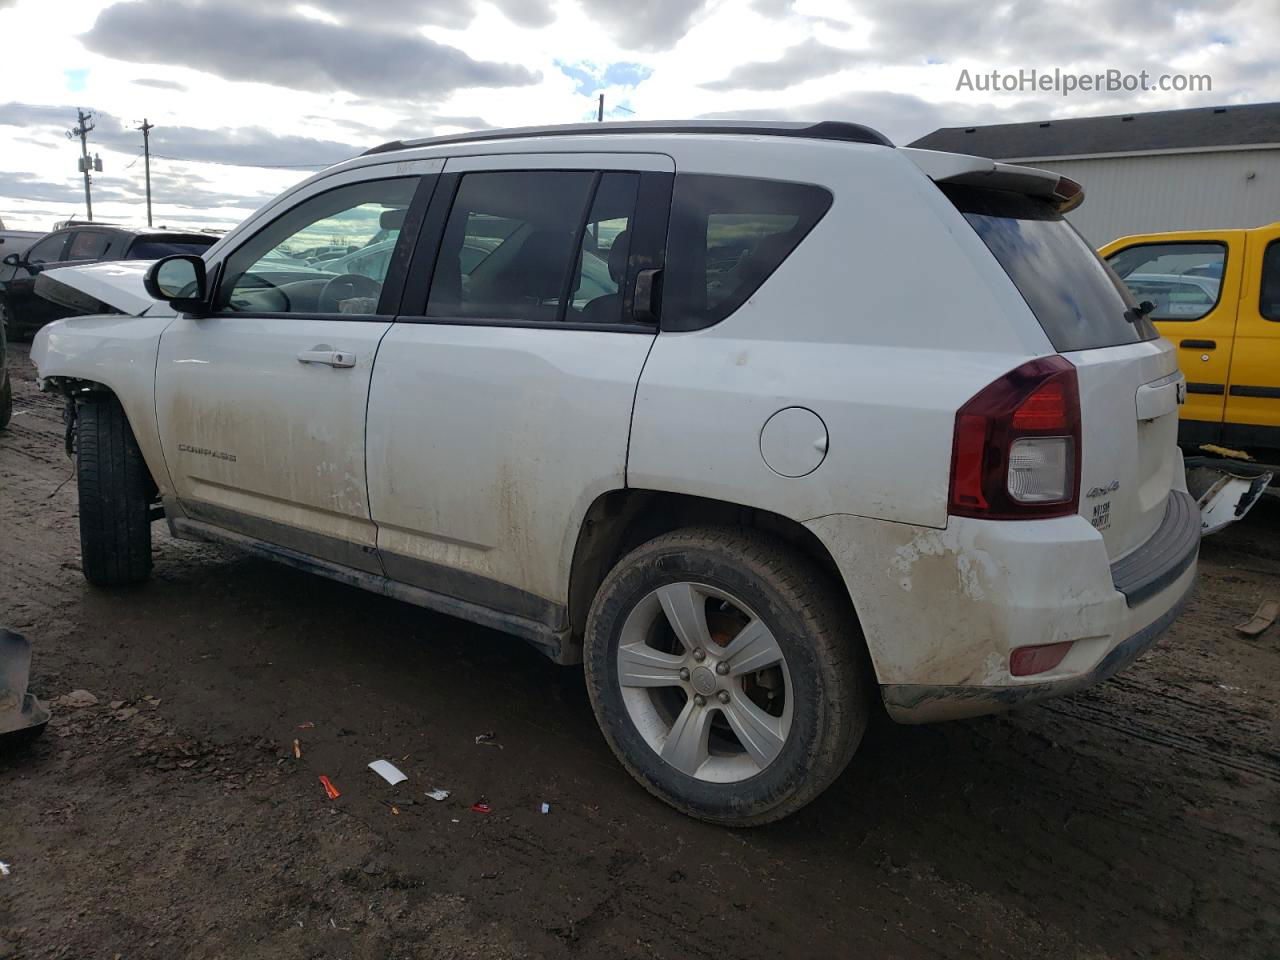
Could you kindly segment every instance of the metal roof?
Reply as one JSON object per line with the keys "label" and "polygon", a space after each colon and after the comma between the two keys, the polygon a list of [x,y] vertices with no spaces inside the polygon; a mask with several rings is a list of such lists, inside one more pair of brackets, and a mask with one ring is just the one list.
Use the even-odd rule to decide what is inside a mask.
{"label": "metal roof", "polygon": [[777,136],[874,144],[892,147],[892,143],[876,130],[860,124],[840,121],[796,122],[695,120],[691,121],[637,121],[590,123],[496,129],[417,139],[391,141],[365,151],[363,157],[407,148],[511,139],[613,134],[680,134]]}
{"label": "metal roof", "polygon": [[940,128],[912,143],[912,147],[969,154],[996,159],[1032,159],[1220,147],[1235,147],[1254,144],[1280,144],[1280,102],[1173,110],[1094,117],[980,126]]}

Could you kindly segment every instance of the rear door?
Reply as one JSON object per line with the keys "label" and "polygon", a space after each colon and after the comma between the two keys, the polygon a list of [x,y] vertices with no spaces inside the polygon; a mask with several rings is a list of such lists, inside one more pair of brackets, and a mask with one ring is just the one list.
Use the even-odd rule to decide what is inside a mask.
{"label": "rear door", "polygon": [[128,240],[127,236],[110,231],[98,229],[78,229],[73,233],[64,259],[69,263],[92,262],[108,259],[117,259],[124,245]]}
{"label": "rear door", "polygon": [[1186,383],[1177,366],[1175,349],[1160,337],[1151,322],[1133,312],[1136,302],[1114,272],[1048,202],[1011,193],[945,185],[941,186],[989,248],[1026,301],[1054,348],[1077,368],[1082,421],[1079,512],[1099,531],[1113,561],[1137,548],[1154,533],[1164,517],[1170,490],[1182,483],[1177,442],[1178,411]]}
{"label": "rear door", "polygon": [[1239,318],[1236,329],[1236,348],[1233,354],[1227,394],[1223,440],[1230,445],[1280,448],[1280,224],[1246,232],[1245,277],[1239,303]]}
{"label": "rear door", "polygon": [[1156,305],[1151,317],[1159,331],[1176,347],[1180,366],[1187,379],[1187,400],[1181,415],[1183,440],[1190,443],[1218,442],[1225,408],[1227,383],[1235,341],[1238,305],[1245,260],[1245,232],[1235,230],[1199,233],[1175,240],[1163,235],[1123,238],[1103,248],[1104,255],[1138,302],[1149,301]]}
{"label": "rear door", "polygon": [[400,237],[401,253],[384,276],[372,277],[339,274],[317,267],[280,271],[278,262],[289,253],[340,240],[356,245],[371,241],[389,215],[403,222],[408,210],[424,210],[432,179],[420,163],[380,165],[383,176],[364,168],[321,181],[209,268],[217,278],[212,315],[177,318],[162,334],[156,372],[156,405],[161,444],[175,492],[189,518],[349,567],[378,573],[374,528],[369,515],[365,470],[365,418],[370,377],[379,342],[390,327],[413,237]]}
{"label": "rear door", "polygon": [[406,287],[405,307],[380,348],[369,401],[368,464],[370,503],[382,562],[391,578],[555,628],[564,620],[569,566],[584,514],[599,494],[624,487],[628,437],[635,388],[657,328],[635,318],[632,300],[640,270],[661,266],[673,165],[669,157],[637,154],[521,155],[448,159]]}

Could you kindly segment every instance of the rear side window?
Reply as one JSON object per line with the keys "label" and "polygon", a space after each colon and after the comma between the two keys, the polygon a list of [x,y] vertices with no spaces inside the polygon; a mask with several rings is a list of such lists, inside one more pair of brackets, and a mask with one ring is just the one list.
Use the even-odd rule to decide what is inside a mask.
{"label": "rear side window", "polygon": [[1262,267],[1259,312],[1267,320],[1280,322],[1280,241],[1272,241],[1265,250]]}
{"label": "rear side window", "polygon": [[70,261],[89,260],[97,260],[103,258],[112,246],[112,235],[97,231],[79,231],[74,234],[66,259]]}
{"label": "rear side window", "polygon": [[832,194],[816,185],[740,177],[680,174],[675,179],[669,231],[667,265],[663,281],[662,328],[678,330],[699,329],[721,321],[743,304],[795,249],[831,206]]}
{"label": "rear side window", "polygon": [[179,240],[171,240],[167,238],[137,238],[126,255],[128,259],[143,260],[151,260],[179,254],[200,255],[215,242],[215,238],[186,238]]}
{"label": "rear side window", "polygon": [[1049,202],[1012,192],[942,184],[938,185],[969,222],[1018,289],[1056,350],[1067,352],[1107,347],[1155,339],[1159,335],[1149,319],[1129,312],[1137,302],[1112,270]]}
{"label": "rear side window", "polygon": [[1150,317],[1154,320],[1195,320],[1206,316],[1218,303],[1227,254],[1226,246],[1221,243],[1153,243],[1130,246],[1111,255],[1107,261],[1138,301],[1148,300],[1156,306]]}

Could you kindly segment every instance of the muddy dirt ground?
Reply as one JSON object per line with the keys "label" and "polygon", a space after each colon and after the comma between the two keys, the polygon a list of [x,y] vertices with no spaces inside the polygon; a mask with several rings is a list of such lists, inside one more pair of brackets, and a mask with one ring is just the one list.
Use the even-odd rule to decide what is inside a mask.
{"label": "muddy dirt ground", "polygon": [[[18,381],[16,418],[0,439],[0,621],[35,641],[34,692],[51,700],[81,688],[98,698],[95,707],[58,707],[51,729],[28,750],[0,757],[0,857],[12,871],[0,879],[0,958],[450,958],[1109,957],[1280,957],[1280,626],[1250,641],[1231,628],[1280,589],[1280,502],[1263,503],[1247,523],[1205,543],[1198,597],[1170,634],[1126,674],[1086,693],[994,718],[912,729],[877,720],[846,774],[817,802],[785,823],[744,833],[703,826],[671,812],[629,781],[596,731],[579,671],[555,667],[517,640],[218,548],[174,541],[156,524],[155,578],[141,589],[110,593],[89,588],[78,573],[76,503],[56,400],[35,393],[24,344],[9,359]],[[365,768],[374,758],[392,758],[411,778],[393,789]],[[329,775],[342,797],[327,800],[317,775]],[[443,803],[423,796],[436,786],[453,792]],[[483,796],[493,812],[470,810]]]}

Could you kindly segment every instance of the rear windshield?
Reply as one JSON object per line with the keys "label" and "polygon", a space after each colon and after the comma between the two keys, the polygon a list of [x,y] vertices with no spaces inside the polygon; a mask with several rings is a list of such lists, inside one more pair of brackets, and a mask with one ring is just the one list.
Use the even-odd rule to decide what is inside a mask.
{"label": "rear windshield", "polygon": [[178,254],[201,254],[217,240],[213,237],[207,238],[198,237],[184,238],[148,238],[144,237],[134,241],[127,254],[127,259],[140,260],[150,260]]}
{"label": "rear windshield", "polygon": [[941,184],[941,189],[965,217],[1007,273],[1035,315],[1056,351],[1067,352],[1107,347],[1154,339],[1159,335],[1147,317],[1131,320],[1135,299],[1111,269],[1049,202],[1011,192]]}

